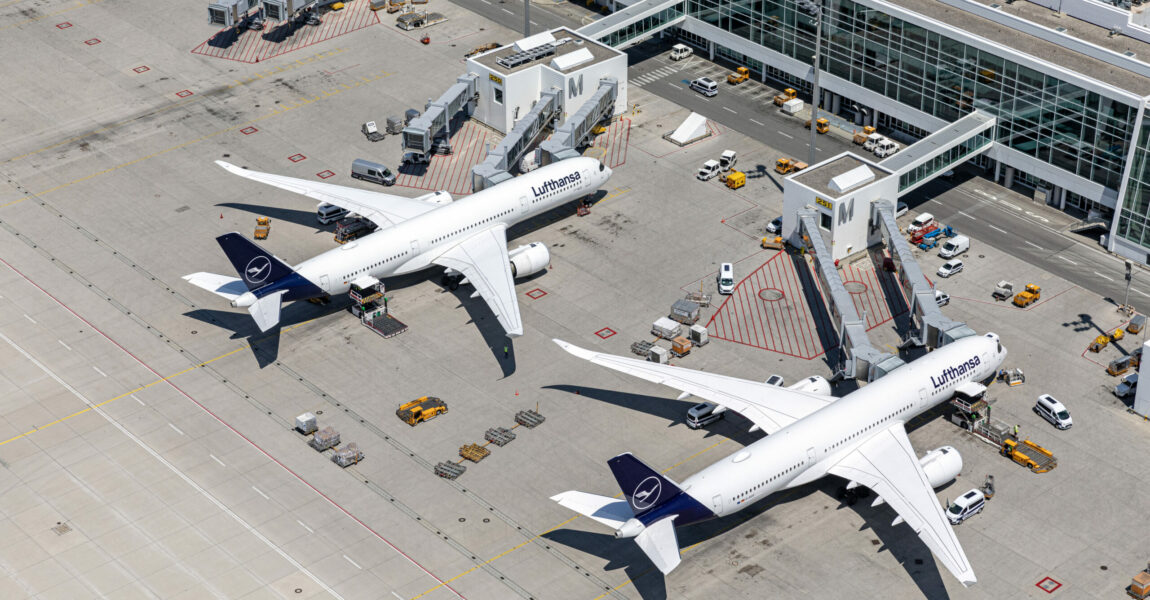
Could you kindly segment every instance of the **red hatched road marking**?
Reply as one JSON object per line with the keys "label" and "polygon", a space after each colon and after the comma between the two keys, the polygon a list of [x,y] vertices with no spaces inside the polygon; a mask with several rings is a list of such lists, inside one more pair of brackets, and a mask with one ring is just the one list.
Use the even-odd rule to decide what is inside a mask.
{"label": "red hatched road marking", "polygon": [[306,156],[298,153],[287,157],[292,162],[299,162],[305,160]]}
{"label": "red hatched road marking", "polygon": [[330,170],[325,170],[318,173],[317,172],[317,176],[322,179],[326,179],[334,176],[334,172]]}
{"label": "red hatched road marking", "polygon": [[176,95],[181,98],[185,98],[190,96],[193,95],[193,92],[189,90],[183,90],[178,92],[177,91]]}
{"label": "red hatched road marking", "polygon": [[612,336],[616,335],[617,332],[610,328],[606,327],[596,332],[595,331],[596,335],[602,339],[606,339]]}
{"label": "red hatched road marking", "polygon": [[527,296],[533,299],[538,299],[544,297],[548,293],[540,289],[536,288],[525,293]]}
{"label": "red hatched road marking", "polygon": [[1045,577],[1035,585],[1049,594],[1062,587],[1061,583],[1049,577]]}
{"label": "red hatched road marking", "polygon": [[101,43],[101,40],[97,38],[93,38],[88,40],[87,41],[86,39],[84,43],[90,46],[96,45]]}
{"label": "red hatched road marking", "polygon": [[241,133],[245,135],[250,135],[255,133],[259,131],[256,127],[252,127],[250,126],[240,130]]}

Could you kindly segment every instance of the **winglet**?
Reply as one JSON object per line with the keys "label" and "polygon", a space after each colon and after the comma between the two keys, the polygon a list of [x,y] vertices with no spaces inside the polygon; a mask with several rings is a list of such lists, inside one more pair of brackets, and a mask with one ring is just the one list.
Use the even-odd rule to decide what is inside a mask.
{"label": "winglet", "polygon": [[589,350],[584,349],[564,341],[557,338],[553,338],[553,342],[557,344],[561,348],[567,352],[579,358],[586,360],[592,360],[597,353]]}

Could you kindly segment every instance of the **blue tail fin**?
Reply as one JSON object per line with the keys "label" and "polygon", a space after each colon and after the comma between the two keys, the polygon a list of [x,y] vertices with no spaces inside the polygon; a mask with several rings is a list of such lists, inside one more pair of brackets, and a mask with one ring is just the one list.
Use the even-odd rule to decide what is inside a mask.
{"label": "blue tail fin", "polygon": [[293,269],[266,251],[237,233],[233,232],[218,237],[217,241],[249,290],[255,290],[282,279],[294,273]]}
{"label": "blue tail fin", "polygon": [[624,453],[609,459],[608,464],[636,517],[640,517],[670,500],[681,493],[681,489],[673,482],[641,462],[630,453]]}

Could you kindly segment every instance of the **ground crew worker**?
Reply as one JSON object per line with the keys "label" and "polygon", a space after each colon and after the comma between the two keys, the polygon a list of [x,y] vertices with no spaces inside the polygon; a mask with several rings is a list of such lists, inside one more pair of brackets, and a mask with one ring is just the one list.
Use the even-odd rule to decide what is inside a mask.
{"label": "ground crew worker", "polygon": [[505,344],[504,349],[504,355],[505,359],[508,358],[509,348]]}
{"label": "ground crew worker", "polygon": [[1017,441],[1019,438],[1019,426],[1017,423],[1014,427],[1013,434],[1015,440]]}

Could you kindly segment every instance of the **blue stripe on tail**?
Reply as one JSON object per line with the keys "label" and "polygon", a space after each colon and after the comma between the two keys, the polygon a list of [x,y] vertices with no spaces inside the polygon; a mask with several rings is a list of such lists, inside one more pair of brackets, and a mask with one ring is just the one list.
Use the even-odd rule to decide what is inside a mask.
{"label": "blue stripe on tail", "polygon": [[639,520],[645,524],[649,524],[668,515],[678,515],[675,524],[678,526],[713,518],[714,513],[687,494],[676,484],[640,461],[630,453],[623,453],[609,460],[608,463],[629,505]]}
{"label": "blue stripe on tail", "polygon": [[260,298],[283,289],[286,293],[282,300],[287,301],[325,296],[325,292],[316,285],[299,274],[285,263],[238,233],[232,232],[218,237],[217,241],[249,291]]}

